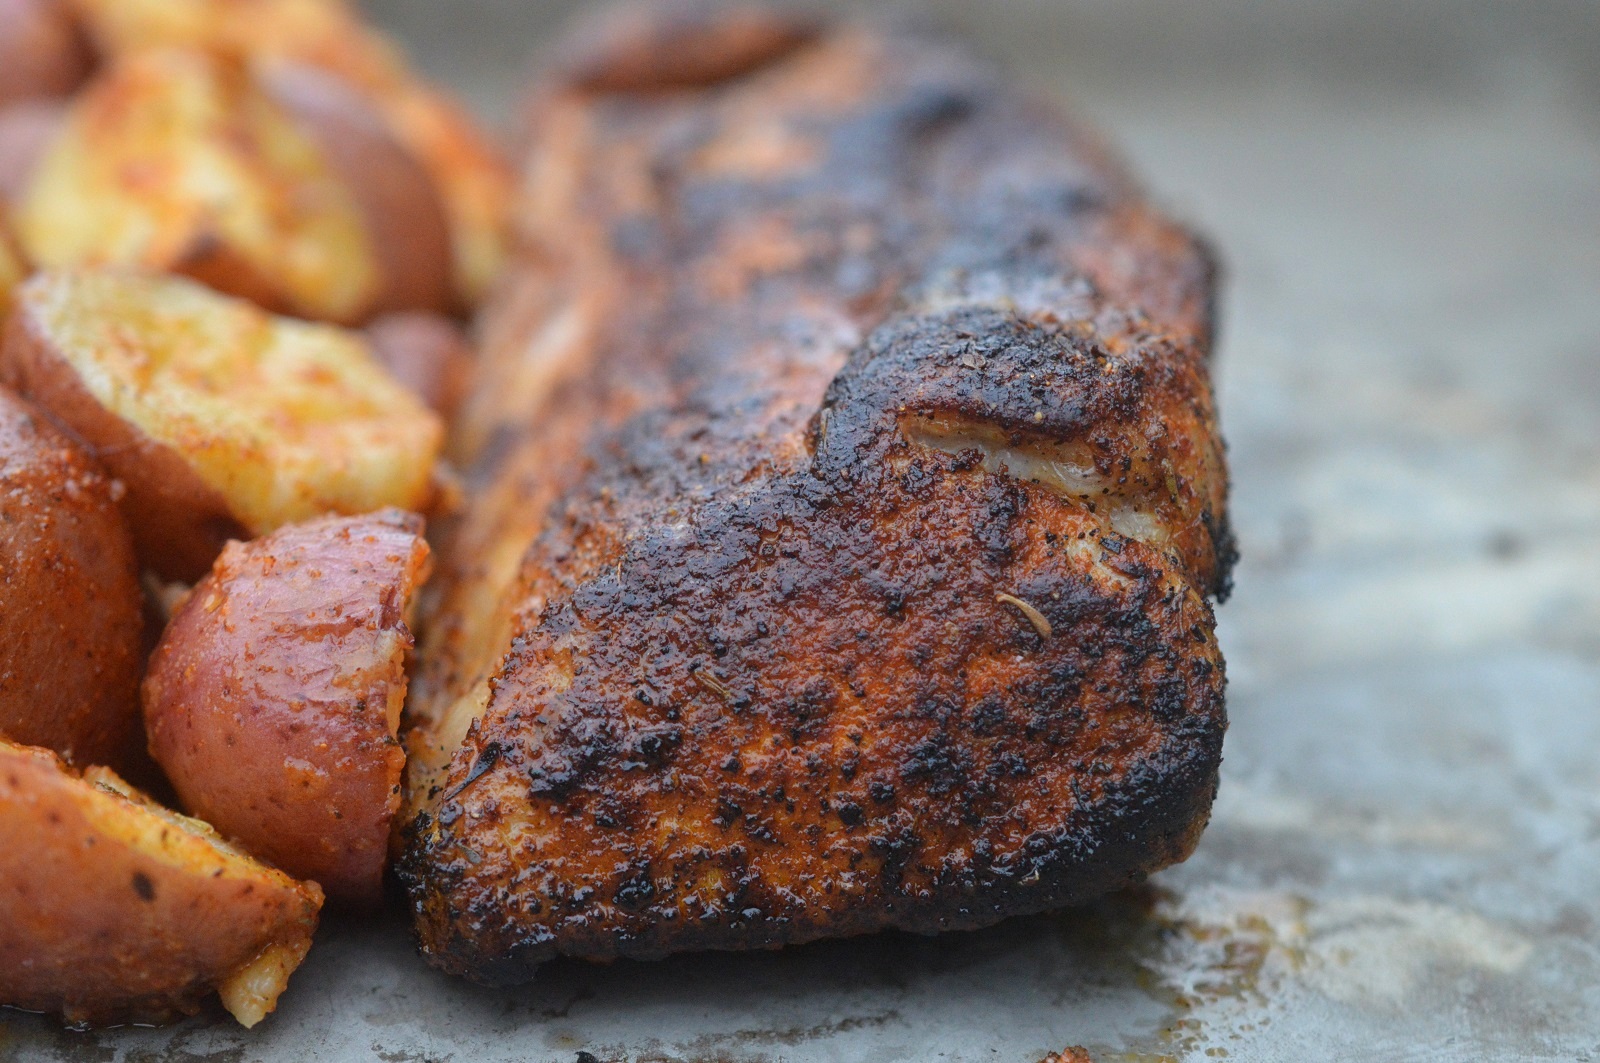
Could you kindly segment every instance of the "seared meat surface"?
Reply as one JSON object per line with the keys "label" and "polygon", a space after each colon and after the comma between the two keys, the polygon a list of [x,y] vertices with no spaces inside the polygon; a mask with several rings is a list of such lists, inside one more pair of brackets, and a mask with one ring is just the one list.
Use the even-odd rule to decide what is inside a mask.
{"label": "seared meat surface", "polygon": [[457,444],[473,505],[447,543],[410,709],[408,807],[401,863],[423,949],[434,964],[492,984],[519,981],[550,956],[653,957],[680,950],[766,947],[893,927],[916,931],[968,928],[1084,900],[1187,857],[1209,815],[1224,732],[1223,670],[1209,597],[1225,592],[1233,553],[1226,522],[1226,475],[1208,378],[1213,266],[1194,238],[1153,211],[1095,141],[941,39],[902,26],[818,25],[746,9],[737,24],[657,9],[584,33],[527,108],[528,159],[518,268],[486,320],[484,371]]}

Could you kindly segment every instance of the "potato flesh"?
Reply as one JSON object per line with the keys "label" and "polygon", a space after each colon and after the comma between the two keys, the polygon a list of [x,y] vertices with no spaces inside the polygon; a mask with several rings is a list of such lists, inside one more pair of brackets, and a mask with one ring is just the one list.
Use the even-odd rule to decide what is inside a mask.
{"label": "potato flesh", "polygon": [[178,451],[250,531],[259,535],[287,523],[331,512],[364,513],[389,505],[425,510],[433,489],[433,467],[443,434],[439,418],[383,370],[360,338],[341,329],[274,317],[241,300],[222,297],[186,280],[92,271],[38,278],[29,288],[53,347],[101,405],[151,438]]}
{"label": "potato flesh", "polygon": [[254,960],[225,979],[219,986],[219,997],[225,1009],[244,1027],[252,1028],[275,1009],[277,1001],[287,986],[289,977],[298,967],[309,950],[312,941],[306,938],[294,942],[270,945]]}
{"label": "potato flesh", "polygon": [[[218,59],[193,52],[157,51],[129,55],[100,76],[74,103],[64,129],[43,156],[19,205],[16,229],[24,251],[40,267],[116,265],[195,273],[205,267],[207,281],[275,308],[342,323],[360,320],[377,294],[381,279],[375,251],[355,199],[308,136],[240,71]],[[214,262],[226,257],[227,272]]]}
{"label": "potato flesh", "polygon": [[226,1003],[247,1026],[271,1010],[312,940],[323,895],[314,884],[297,882],[227,845],[206,825],[160,808],[104,768],[74,776],[51,753],[0,741],[0,823],[8,842],[0,854],[0,1002],[61,1013],[68,1021],[85,1023],[158,1022],[195,1011],[203,994],[222,986],[232,987]]}

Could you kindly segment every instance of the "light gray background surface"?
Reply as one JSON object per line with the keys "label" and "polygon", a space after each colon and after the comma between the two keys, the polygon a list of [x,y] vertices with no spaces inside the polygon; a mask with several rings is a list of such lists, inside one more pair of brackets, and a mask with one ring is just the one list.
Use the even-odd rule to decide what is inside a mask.
{"label": "light gray background surface", "polygon": [[[1160,201],[1213,236],[1229,267],[1219,377],[1244,557],[1235,598],[1221,611],[1232,715],[1221,800],[1196,857],[1140,893],[1085,910],[932,941],[892,935],[758,956],[701,956],[648,965],[551,965],[527,991],[487,992],[435,975],[412,956],[400,923],[330,924],[275,1016],[249,1034],[213,1017],[166,1030],[70,1035],[32,1018],[0,1018],[0,1059],[114,1061],[573,1061],[581,1048],[603,1061],[946,1060],[1028,1063],[1069,1043],[1089,1046],[1096,1060],[1600,1060],[1600,4],[1576,3],[1179,0],[943,1],[933,5],[1038,89],[1068,98],[1120,142]],[[503,117],[522,62],[568,4],[478,0],[374,0],[369,10],[408,41],[426,68]]]}

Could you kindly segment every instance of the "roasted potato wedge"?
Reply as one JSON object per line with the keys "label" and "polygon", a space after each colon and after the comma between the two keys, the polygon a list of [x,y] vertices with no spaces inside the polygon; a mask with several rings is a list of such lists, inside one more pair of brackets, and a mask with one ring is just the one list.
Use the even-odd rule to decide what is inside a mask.
{"label": "roasted potato wedge", "polygon": [[406,76],[403,61],[385,38],[366,27],[352,8],[341,0],[72,0],[96,48],[107,57],[148,49],[176,47],[236,56],[287,56],[336,73],[361,86],[393,84]]}
{"label": "roasted potato wedge", "polygon": [[199,52],[138,52],[115,62],[75,99],[63,129],[39,161],[17,206],[16,229],[25,254],[41,268],[112,265],[188,274],[220,290],[248,298],[266,308],[315,319],[355,323],[369,315],[381,293],[384,276],[358,199],[312,137],[238,65]]}
{"label": "roasted potato wedge", "polygon": [[434,314],[407,312],[387,315],[372,322],[365,330],[377,356],[395,377],[414,391],[448,422],[454,418],[470,386],[476,363],[471,346],[461,328],[450,319]]}
{"label": "roasted potato wedge", "polygon": [[247,302],[216,294],[190,281],[110,271],[41,272],[17,289],[16,305],[0,354],[0,380],[43,407],[80,437],[126,487],[123,505],[144,563],[166,578],[192,581],[205,573],[228,539],[264,534],[284,524],[328,513],[358,514],[390,506],[425,512],[436,489],[435,461],[444,431],[440,419],[382,368],[361,336],[339,328],[274,317]]}
{"label": "roasted potato wedge", "polygon": [[497,148],[479,130],[464,110],[443,94],[428,86],[412,83],[381,98],[399,139],[413,150],[428,168],[440,190],[451,224],[457,292],[468,307],[483,299],[503,266],[506,254],[506,225],[513,189],[511,176]]}
{"label": "roasted potato wedge", "polygon": [[209,573],[178,607],[150,663],[142,694],[151,752],[167,773],[183,806],[256,855],[296,876],[317,881],[333,900],[363,907],[378,904],[405,759],[395,735],[407,688],[407,661],[414,643],[406,621],[416,592],[428,575],[429,553],[419,516],[392,510],[366,516],[327,518],[289,526],[249,543],[230,543]]}
{"label": "roasted potato wedge", "polygon": [[350,188],[362,212],[382,276],[379,292],[370,308],[372,312],[413,311],[449,312],[459,304],[453,287],[451,230],[440,195],[429,173],[414,154],[396,139],[381,111],[342,79],[317,67],[284,60],[261,65],[260,78],[265,89],[299,121]]}
{"label": "roasted potato wedge", "polygon": [[125,768],[139,744],[138,686],[143,664],[142,596],[132,540],[115,498],[113,482],[86,453],[25,402],[0,389],[0,734],[26,744],[48,747],[79,765],[100,764]]}
{"label": "roasted potato wedge", "polygon": [[0,106],[22,99],[65,96],[86,80],[91,68],[92,57],[66,0],[0,0]]}
{"label": "roasted potato wedge", "polygon": [[105,768],[74,774],[53,753],[0,740],[0,951],[0,1003],[62,1015],[68,1022],[93,1025],[167,1021],[196,1011],[207,994],[219,991],[224,1005],[243,1025],[252,1026],[269,1013],[311,944],[324,896],[314,883],[300,883],[234,849],[205,824],[161,809]]}
{"label": "roasted potato wedge", "polygon": [[93,37],[105,53],[117,55],[154,47],[179,46],[252,61],[291,60],[328,71],[351,85],[384,113],[393,133],[425,166],[439,190],[450,223],[456,292],[467,306],[480,300],[502,265],[513,181],[504,157],[470,117],[439,90],[412,75],[396,48],[383,36],[362,23],[349,6],[339,0],[77,0]]}

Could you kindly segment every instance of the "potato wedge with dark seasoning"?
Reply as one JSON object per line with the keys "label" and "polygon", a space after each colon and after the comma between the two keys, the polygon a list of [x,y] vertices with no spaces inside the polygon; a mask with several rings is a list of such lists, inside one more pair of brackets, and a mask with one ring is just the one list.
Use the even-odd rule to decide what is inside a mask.
{"label": "potato wedge with dark seasoning", "polygon": [[0,379],[39,405],[84,440],[128,490],[123,503],[144,563],[168,579],[194,580],[205,573],[228,539],[263,534],[281,525],[328,513],[358,514],[390,506],[425,512],[436,491],[435,461],[444,431],[440,419],[384,370],[360,335],[334,327],[274,317],[243,301],[223,297],[183,279],[88,271],[40,274],[18,289],[17,306],[0,352]]}
{"label": "potato wedge with dark seasoning", "polygon": [[404,755],[395,736],[407,688],[406,666],[414,643],[407,622],[415,593],[428,574],[429,553],[419,516],[390,510],[362,517],[330,518],[293,525],[250,543],[230,543],[214,567],[178,607],[151,661],[143,691],[152,754],[165,769],[184,807],[274,866],[321,884],[331,899],[364,907],[380,902],[392,820],[399,806]]}
{"label": "potato wedge with dark seasoning", "polygon": [[73,1024],[163,1023],[195,1012],[213,991],[242,1025],[253,1026],[271,1011],[311,944],[323,898],[315,883],[300,883],[234,849],[205,824],[161,809],[108,770],[94,768],[79,777],[50,752],[0,740],[0,931],[0,1003],[58,1014]]}

